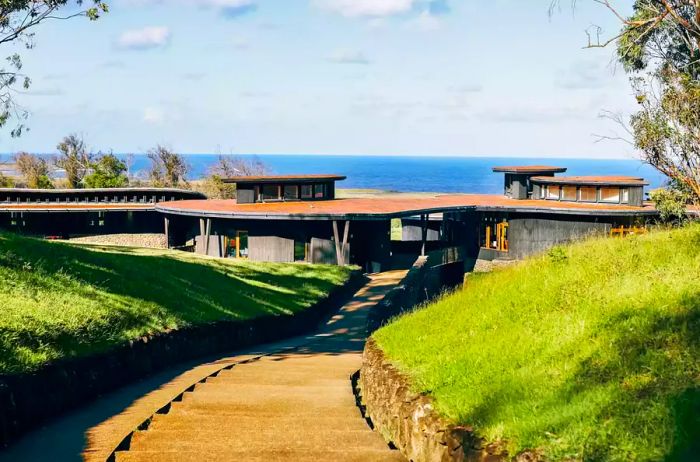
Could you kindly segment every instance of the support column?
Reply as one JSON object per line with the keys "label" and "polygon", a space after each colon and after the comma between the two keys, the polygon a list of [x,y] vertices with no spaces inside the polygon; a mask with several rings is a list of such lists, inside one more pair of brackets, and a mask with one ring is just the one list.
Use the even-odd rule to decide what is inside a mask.
{"label": "support column", "polygon": [[210,240],[211,234],[211,219],[207,217],[206,221],[205,240],[204,244],[205,254],[205,255],[209,255]]}
{"label": "support column", "polygon": [[166,248],[170,249],[170,221],[168,217],[164,217],[164,230],[165,234]]}
{"label": "support column", "polygon": [[429,215],[421,215],[421,256],[425,256],[426,254],[427,229]]}
{"label": "support column", "polygon": [[337,264],[340,266],[345,266],[349,263],[345,261],[345,255],[348,244],[349,237],[350,221],[348,220],[345,221],[344,226],[342,241],[340,239],[340,235],[338,225],[338,223],[335,219],[332,223],[336,254]]}

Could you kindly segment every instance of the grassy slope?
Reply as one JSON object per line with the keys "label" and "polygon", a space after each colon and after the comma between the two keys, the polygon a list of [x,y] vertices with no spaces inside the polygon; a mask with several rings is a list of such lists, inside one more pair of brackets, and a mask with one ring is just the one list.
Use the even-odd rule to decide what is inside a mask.
{"label": "grassy slope", "polygon": [[0,364],[0,373],[31,370],[52,359],[95,352],[143,335],[173,328],[225,319],[244,319],[266,314],[293,313],[308,307],[347,279],[349,272],[344,267],[291,264],[267,264],[203,258],[181,252],[94,246],[82,246],[23,238],[9,234],[0,234]]}
{"label": "grassy slope", "polygon": [[494,273],[470,277],[466,289],[446,297],[427,308],[407,316],[374,334],[381,346],[398,366],[413,377],[417,388],[434,396],[440,413],[460,423],[473,425],[488,441],[507,440],[511,453],[530,448],[539,448],[552,459],[617,460],[690,460],[690,454],[700,455],[700,225],[680,230],[659,232],[622,240],[602,239],[554,249],[547,254]]}

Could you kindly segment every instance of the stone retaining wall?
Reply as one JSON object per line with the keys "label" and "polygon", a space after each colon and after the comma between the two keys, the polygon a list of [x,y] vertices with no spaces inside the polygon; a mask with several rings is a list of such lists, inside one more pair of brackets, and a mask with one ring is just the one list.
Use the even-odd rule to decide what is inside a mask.
{"label": "stone retaining wall", "polygon": [[484,446],[482,440],[476,436],[471,428],[453,425],[434,410],[432,399],[412,391],[408,379],[390,364],[374,340],[370,339],[366,344],[363,355],[363,363],[360,375],[360,388],[362,401],[366,414],[371,420],[375,428],[385,439],[399,449],[408,460],[415,462],[500,461],[508,459],[507,454],[496,446]]}
{"label": "stone retaining wall", "polygon": [[[412,462],[468,461],[498,461],[507,459],[507,455],[496,446],[482,447],[482,442],[470,428],[453,425],[438,415],[433,409],[432,398],[411,391],[410,381],[390,364],[374,340],[370,338],[365,346],[359,380],[360,398],[367,416],[385,439],[399,449]],[[414,309],[419,305],[434,298],[447,289],[460,285],[464,276],[464,262],[451,260],[449,253],[419,258],[398,287],[390,292],[370,315],[368,327],[372,332],[397,315]],[[431,266],[431,260],[439,262],[438,266]]]}
{"label": "stone retaining wall", "polygon": [[0,447],[6,446],[23,434],[50,418],[79,406],[100,395],[179,362],[300,335],[313,329],[335,309],[348,299],[367,281],[359,272],[354,272],[348,282],[311,308],[292,316],[268,316],[246,321],[224,321],[207,325],[182,329],[143,338],[101,354],[87,357],[58,361],[48,365],[33,373],[10,375],[0,375]]}

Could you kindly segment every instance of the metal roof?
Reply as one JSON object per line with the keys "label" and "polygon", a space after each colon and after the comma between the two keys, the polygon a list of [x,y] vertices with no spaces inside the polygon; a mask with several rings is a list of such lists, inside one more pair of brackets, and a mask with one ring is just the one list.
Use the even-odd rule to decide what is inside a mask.
{"label": "metal roof", "polygon": [[542,165],[528,165],[526,166],[501,166],[493,167],[492,171],[499,173],[527,174],[550,173],[562,173],[567,171],[567,168],[563,167],[552,166]]}
{"label": "metal roof", "polygon": [[530,180],[535,183],[560,184],[564,185],[568,184],[573,185],[591,185],[630,186],[645,186],[649,184],[642,177],[620,176],[582,176],[560,177],[549,177],[544,176],[540,177],[534,177]]}
{"label": "metal roof", "polygon": [[276,175],[254,176],[246,176],[232,177],[221,179],[225,183],[248,184],[257,183],[255,184],[274,183],[312,183],[332,181],[338,181],[345,180],[346,176],[331,174],[307,174],[305,175]]}

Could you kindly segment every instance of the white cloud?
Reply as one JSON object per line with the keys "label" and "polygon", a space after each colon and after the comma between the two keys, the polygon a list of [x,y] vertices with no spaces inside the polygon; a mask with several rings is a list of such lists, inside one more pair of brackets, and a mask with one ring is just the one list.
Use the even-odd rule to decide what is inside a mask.
{"label": "white cloud", "polygon": [[370,63],[370,61],[361,51],[349,50],[337,50],[328,57],[329,61],[341,64],[360,64],[365,65]]}
{"label": "white cloud", "polygon": [[142,50],[156,48],[165,46],[169,43],[171,36],[169,28],[162,26],[151,26],[138,29],[127,30],[121,34],[116,43],[120,48],[136,50]]}
{"label": "white cloud", "polygon": [[146,107],[143,112],[142,118],[143,122],[154,125],[162,124],[165,120],[165,113],[162,108],[156,107]]}
{"label": "white cloud", "polygon": [[590,90],[602,88],[613,82],[611,70],[601,61],[585,60],[573,63],[568,69],[560,71],[556,79],[555,84],[560,88],[571,90]]}
{"label": "white cloud", "polygon": [[440,29],[442,25],[442,21],[435,15],[426,10],[424,11],[417,17],[408,23],[409,27],[422,31],[432,31]]}
{"label": "white cloud", "polygon": [[[209,8],[213,8],[219,10],[224,17],[231,18],[235,18],[253,12],[258,9],[256,0],[177,0],[178,4],[191,5],[196,7]],[[120,0],[129,6],[139,6],[166,5],[172,1],[168,0]]]}
{"label": "white cloud", "polygon": [[379,17],[388,16],[410,12],[413,8],[417,0],[316,0],[317,4],[325,9],[339,13],[344,16],[349,17]]}

